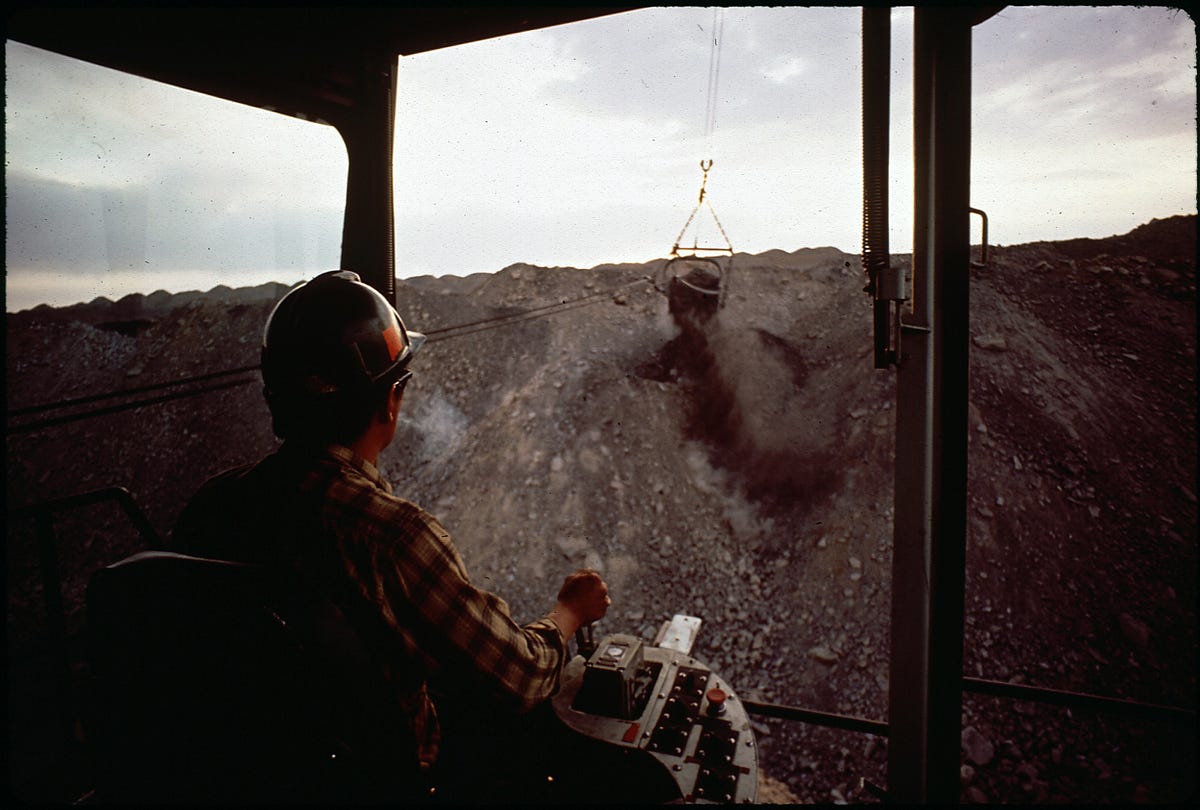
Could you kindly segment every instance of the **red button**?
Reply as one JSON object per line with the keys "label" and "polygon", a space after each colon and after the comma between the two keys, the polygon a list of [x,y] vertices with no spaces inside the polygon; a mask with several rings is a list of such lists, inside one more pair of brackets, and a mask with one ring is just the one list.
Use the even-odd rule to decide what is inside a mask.
{"label": "red button", "polygon": [[635,741],[639,732],[640,724],[638,723],[633,723],[628,728],[622,738],[624,742],[631,743]]}
{"label": "red button", "polygon": [[728,696],[724,690],[717,688],[712,688],[707,691],[706,696],[709,702],[708,711],[713,714],[718,714],[724,711],[724,703]]}

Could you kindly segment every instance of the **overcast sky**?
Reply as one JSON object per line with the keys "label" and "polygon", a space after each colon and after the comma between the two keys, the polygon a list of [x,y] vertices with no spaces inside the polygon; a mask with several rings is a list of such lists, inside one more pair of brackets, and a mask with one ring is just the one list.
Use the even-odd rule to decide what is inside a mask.
{"label": "overcast sky", "polygon": [[[395,204],[400,275],[490,273],[515,262],[582,267],[666,256],[696,202],[703,159],[713,159],[707,195],[734,249],[748,252],[832,245],[852,254],[861,251],[861,17],[859,9],[736,8],[655,8],[400,59]],[[334,130],[116,73],[8,41],[6,84],[7,309],[11,311],[45,302],[60,305],[106,295],[296,281],[337,265],[347,159]],[[1196,27],[1186,13],[1164,7],[1008,7],[974,30],[972,204],[988,211],[991,242],[1001,244],[1123,233],[1152,218],[1196,212]],[[892,250],[905,253],[911,248],[911,9],[893,11]],[[719,26],[719,82],[709,95],[715,27]],[[703,232],[687,234],[702,244],[724,243],[707,219]]]}

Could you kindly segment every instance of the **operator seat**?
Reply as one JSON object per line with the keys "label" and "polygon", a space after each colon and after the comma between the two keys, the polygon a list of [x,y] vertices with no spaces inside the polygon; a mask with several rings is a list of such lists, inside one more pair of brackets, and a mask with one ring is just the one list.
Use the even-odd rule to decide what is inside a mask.
{"label": "operator seat", "polygon": [[334,600],[294,574],[251,565],[158,551],[140,552],[94,574],[87,594],[91,675],[86,734],[94,756],[99,801],[163,803],[335,802],[346,803],[409,800],[421,797],[418,773],[403,763],[416,763],[405,725],[382,677],[370,664],[370,655]]}

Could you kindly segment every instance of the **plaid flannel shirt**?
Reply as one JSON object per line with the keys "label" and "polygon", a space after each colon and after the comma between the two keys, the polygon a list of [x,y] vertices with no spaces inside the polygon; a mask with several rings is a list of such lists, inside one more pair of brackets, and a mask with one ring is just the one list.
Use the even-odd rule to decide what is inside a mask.
{"label": "plaid flannel shirt", "polygon": [[550,616],[522,627],[515,623],[504,600],[473,585],[448,533],[430,513],[391,494],[391,487],[374,466],[345,447],[333,446],[316,451],[286,445],[257,464],[235,469],[212,478],[193,496],[171,535],[175,549],[184,553],[264,564],[319,560],[340,569],[336,576],[364,600],[392,632],[384,642],[385,674],[409,723],[421,768],[435,762],[441,737],[436,714],[425,684],[438,672],[482,679],[521,710],[530,708],[555,693],[566,654],[566,640]]}

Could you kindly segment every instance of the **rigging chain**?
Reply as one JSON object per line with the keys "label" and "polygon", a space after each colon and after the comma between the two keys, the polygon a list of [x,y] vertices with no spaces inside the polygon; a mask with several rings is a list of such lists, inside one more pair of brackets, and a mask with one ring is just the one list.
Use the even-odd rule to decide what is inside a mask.
{"label": "rigging chain", "polygon": [[[726,247],[722,248],[716,247],[699,247],[695,242],[692,248],[693,252],[701,250],[722,252],[727,251],[732,255],[733,251],[732,245],[712,206],[706,199],[706,189],[707,175],[713,164],[711,158],[700,162],[703,175],[697,203],[689,215],[684,225],[676,239],[671,251],[671,256],[678,256],[681,242],[701,205],[707,207],[717,227],[725,241]],[[694,239],[698,240],[698,233]]]}

